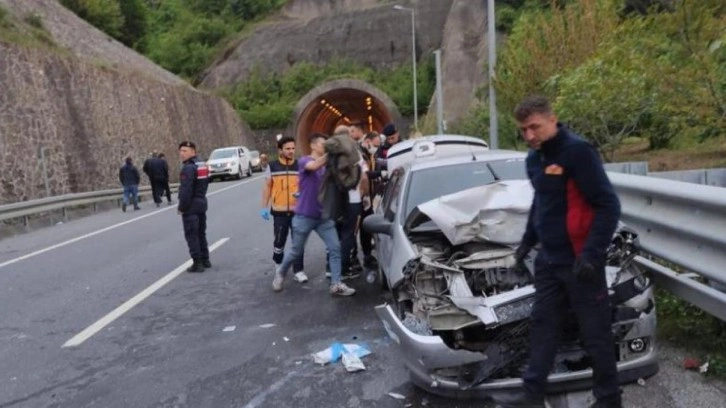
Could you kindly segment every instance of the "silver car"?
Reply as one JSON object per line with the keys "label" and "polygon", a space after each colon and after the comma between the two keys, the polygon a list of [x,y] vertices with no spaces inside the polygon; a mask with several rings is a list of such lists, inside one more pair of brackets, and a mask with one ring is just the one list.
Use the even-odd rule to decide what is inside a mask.
{"label": "silver car", "polygon": [[[445,136],[409,142],[410,147],[400,147],[393,153],[405,151],[410,157],[397,159],[398,167],[391,169],[383,199],[373,215],[366,218],[362,227],[375,234],[380,267],[379,274],[382,285],[390,291],[393,301],[375,308],[389,336],[400,346],[400,353],[415,385],[435,394],[458,397],[483,397],[522,386],[520,376],[527,357],[529,340],[529,318],[534,298],[532,262],[536,249],[527,261],[528,272],[515,267],[514,252],[525,226],[533,192],[525,174],[525,153],[510,151],[490,151],[480,145],[476,150],[461,144],[460,152],[440,156],[435,153],[438,145],[445,145]],[[655,306],[649,277],[632,262],[638,251],[637,234],[621,224],[608,251],[607,279],[613,305],[615,345],[621,382],[629,382],[655,374],[658,370],[655,347]],[[557,392],[590,388],[592,375],[589,359],[579,342],[575,316],[568,321],[549,382],[549,392]]]}

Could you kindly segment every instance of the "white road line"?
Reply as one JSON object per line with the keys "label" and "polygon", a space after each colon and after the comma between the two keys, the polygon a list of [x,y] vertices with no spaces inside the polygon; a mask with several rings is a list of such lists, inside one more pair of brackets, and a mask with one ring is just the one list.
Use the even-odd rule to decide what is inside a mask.
{"label": "white road line", "polygon": [[[72,338],[67,341],[62,347],[75,347],[81,344],[101,330],[106,326],[141,302],[185,271],[188,267],[192,265],[192,260],[190,259],[130,299]],[[230,238],[222,238],[209,247],[210,252],[214,251],[228,241]]]}
{"label": "white road line", "polygon": [[[81,236],[76,237],[66,241],[47,247],[28,254],[0,263],[0,268],[2,268],[13,264],[36,256],[55,249],[63,247],[68,245],[100,234],[135,222],[160,213],[171,210],[176,209],[176,206],[172,206],[159,210],[107,227],[101,229]],[[208,196],[212,196],[228,190],[248,183],[259,179],[259,177],[255,177],[255,178],[247,180],[225,188],[209,193]]]}

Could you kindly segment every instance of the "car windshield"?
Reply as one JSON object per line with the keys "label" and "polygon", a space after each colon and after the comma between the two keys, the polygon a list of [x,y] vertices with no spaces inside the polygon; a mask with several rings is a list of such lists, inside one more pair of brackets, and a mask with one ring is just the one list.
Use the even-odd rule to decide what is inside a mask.
{"label": "car windshield", "polygon": [[209,158],[210,160],[234,158],[237,154],[237,150],[235,149],[223,149],[221,150],[216,150],[212,152]]}
{"label": "car windshield", "polygon": [[488,161],[473,161],[461,164],[423,169],[412,173],[407,195],[404,216],[401,218],[404,222],[410,212],[419,205],[436,198],[479,186],[486,185],[501,180],[508,180],[527,179],[524,159],[510,159],[512,160]]}

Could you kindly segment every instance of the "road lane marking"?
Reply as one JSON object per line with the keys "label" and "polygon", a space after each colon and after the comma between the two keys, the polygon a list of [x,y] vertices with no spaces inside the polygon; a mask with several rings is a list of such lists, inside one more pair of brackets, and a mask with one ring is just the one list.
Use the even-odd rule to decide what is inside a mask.
{"label": "road lane marking", "polygon": [[[141,302],[185,271],[188,267],[192,265],[192,260],[190,259],[130,299],[72,338],[67,341],[62,347],[75,347],[81,344],[101,330],[106,326]],[[212,252],[227,242],[230,238],[222,238],[209,247],[210,254]]]}
{"label": "road lane marking", "polygon": [[[42,254],[94,236],[135,222],[169,210],[175,210],[177,206],[170,206],[114,225],[80,236],[71,239],[36,251],[7,261],[0,263],[0,269],[13,264]],[[226,187],[208,194],[207,196],[213,196],[220,193],[260,179],[260,177],[257,177]]]}

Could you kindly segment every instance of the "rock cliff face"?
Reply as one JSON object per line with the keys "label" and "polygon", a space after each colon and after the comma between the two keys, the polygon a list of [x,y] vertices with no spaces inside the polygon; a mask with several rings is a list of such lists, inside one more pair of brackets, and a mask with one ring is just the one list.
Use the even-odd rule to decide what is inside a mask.
{"label": "rock cliff face", "polygon": [[[118,170],[126,156],[131,156],[139,167],[152,150],[164,151],[169,159],[172,179],[176,179],[179,163],[176,150],[179,140],[188,139],[196,141],[204,158],[216,146],[247,144],[250,132],[230,105],[223,99],[200,92],[159,68],[143,69],[145,60],[126,48],[130,63],[119,60],[119,69],[111,68],[114,64],[102,59],[103,52],[92,60],[64,52],[56,52],[0,42],[0,174],[0,204],[45,197],[43,170],[38,151],[43,147],[45,154],[51,195],[118,187]],[[16,13],[12,6],[21,1],[0,0],[7,8]],[[85,23],[77,22],[80,28]]]}
{"label": "rock cliff face", "polygon": [[[294,63],[304,61],[323,64],[335,58],[347,58],[373,67],[391,67],[411,60],[411,20],[409,12],[393,10],[393,2],[365,0],[358,2],[350,0],[317,1],[311,0],[296,0],[287,5],[280,21],[270,22],[260,27],[249,37],[241,42],[231,53],[215,63],[205,74],[201,83],[203,87],[214,88],[243,81],[257,64],[267,70],[284,71]],[[419,58],[428,57],[432,51],[441,46],[444,26],[453,0],[421,0],[399,4],[416,7],[416,47]]]}

